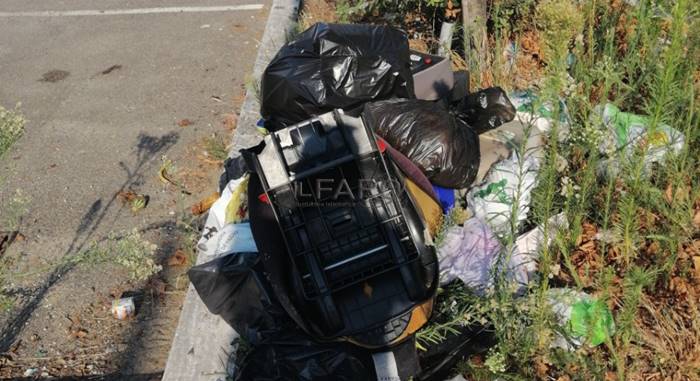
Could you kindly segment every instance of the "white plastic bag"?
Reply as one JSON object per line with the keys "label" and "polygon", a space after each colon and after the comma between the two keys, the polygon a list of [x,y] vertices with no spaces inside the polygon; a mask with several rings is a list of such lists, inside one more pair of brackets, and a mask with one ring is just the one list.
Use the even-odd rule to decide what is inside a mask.
{"label": "white plastic bag", "polygon": [[539,167],[538,159],[530,154],[523,161],[514,151],[510,158],[497,163],[492,167],[483,183],[472,188],[467,195],[467,203],[474,216],[488,223],[496,234],[504,233],[510,228],[511,214],[513,210],[513,204],[517,199],[518,205],[516,210],[518,225],[527,218],[531,197],[531,193],[536,184],[537,171]]}

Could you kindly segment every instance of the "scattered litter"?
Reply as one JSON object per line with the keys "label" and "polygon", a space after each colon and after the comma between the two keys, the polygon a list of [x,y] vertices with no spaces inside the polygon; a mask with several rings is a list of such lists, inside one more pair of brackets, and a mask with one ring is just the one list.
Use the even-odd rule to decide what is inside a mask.
{"label": "scattered litter", "polygon": [[186,127],[191,125],[195,123],[189,119],[185,118],[186,119],[182,119],[176,124],[181,127]]}
{"label": "scattered litter", "polygon": [[617,159],[611,158],[601,163],[600,172],[605,173],[609,170],[614,174],[618,172],[622,160],[629,157],[639,148],[645,148],[644,161],[647,171],[652,163],[662,163],[665,155],[668,151],[677,153],[683,148],[685,141],[684,134],[665,124],[659,124],[653,130],[649,132],[649,117],[621,111],[621,110],[612,104],[608,103],[602,108],[602,114],[598,106],[598,113],[602,115],[603,123],[611,133],[601,142],[600,149],[601,153],[611,156],[615,153],[621,153],[622,157]]}
{"label": "scattered litter", "polygon": [[[524,123],[532,124],[537,127],[540,131],[545,132],[550,130],[554,115],[553,106],[549,103],[544,103],[540,101],[537,95],[530,91],[517,91],[510,94],[510,99],[517,111],[516,118]],[[559,122],[561,126],[565,127],[569,125],[570,117],[565,102],[561,99],[559,102]]]}
{"label": "scattered litter", "polygon": [[202,24],[200,27],[200,29],[207,29],[211,27],[211,25],[209,24]]}
{"label": "scattered litter", "polygon": [[516,221],[518,226],[527,218],[532,191],[535,186],[539,164],[537,159],[529,154],[522,162],[517,152],[513,152],[509,159],[498,162],[492,167],[483,183],[472,188],[467,195],[467,203],[475,216],[487,222],[496,233],[500,234],[506,232],[510,227],[514,200],[518,200]]}
{"label": "scattered litter", "polygon": [[[248,210],[247,205],[247,197],[248,177],[242,177],[235,180],[231,180],[223,189],[220,197],[214,202],[209,210],[210,216],[204,229],[205,232],[209,231],[209,234],[203,234],[197,244],[198,249],[205,255],[212,256],[221,256],[216,253],[219,246],[219,241],[227,235],[222,235],[223,231],[223,227],[237,223],[242,221],[246,218]],[[234,234],[237,232],[233,231],[226,234]],[[219,252],[222,256],[224,253]]]}
{"label": "scattered litter", "polygon": [[208,211],[212,206],[216,202],[220,196],[218,192],[214,192],[208,196],[198,202],[191,207],[191,213],[194,215],[200,215]]}
{"label": "scattered litter", "polygon": [[221,257],[232,253],[249,252],[257,253],[258,251],[255,241],[254,241],[249,223],[240,223],[236,224],[227,224],[210,239],[197,247],[209,257],[214,258]]}
{"label": "scattered litter", "polygon": [[476,176],[480,160],[478,136],[464,121],[451,115],[441,103],[414,99],[396,99],[365,104],[363,116],[372,130],[380,136],[419,167],[432,183],[447,188],[465,188],[473,182]]}
{"label": "scattered litter", "polygon": [[113,65],[106,69],[101,72],[102,75],[106,75],[116,70],[118,70],[122,68],[122,65],[118,64],[117,65]]}
{"label": "scattered litter", "polygon": [[114,317],[119,320],[125,320],[135,315],[135,311],[136,311],[134,302],[133,297],[127,297],[114,300],[112,303],[111,311]]}
{"label": "scattered litter", "polygon": [[[470,218],[465,221],[463,226],[453,226],[449,227],[438,248],[438,255],[440,267],[440,281],[442,285],[448,284],[455,279],[459,279],[468,287],[481,296],[493,285],[494,268],[497,264],[499,256],[504,255],[504,248],[500,243],[490,227],[478,218]],[[514,245],[510,255],[506,259],[505,281],[512,287],[515,294],[522,295],[528,284],[535,276],[539,260],[539,251],[543,244],[544,236],[542,228],[535,228],[519,236]],[[558,229],[567,226],[564,213],[551,217],[549,223],[549,243]]]}
{"label": "scattered litter", "polygon": [[528,284],[533,281],[538,268],[540,252],[541,248],[545,245],[549,245],[557,233],[557,231],[568,227],[568,222],[564,213],[560,213],[550,218],[548,222],[548,229],[547,242],[544,242],[544,227],[537,227],[519,236],[516,241],[509,259],[508,270],[508,278],[515,282],[516,290],[516,294],[521,294],[525,291]]}
{"label": "scattered litter", "polygon": [[573,350],[585,343],[594,346],[604,343],[614,334],[615,328],[613,317],[607,305],[601,300],[592,297],[586,293],[566,288],[555,288],[548,291],[548,298],[560,325],[564,330],[565,335],[559,334],[552,343],[552,347]]}
{"label": "scattered litter", "polygon": [[37,368],[27,368],[23,374],[24,377],[32,377],[40,370]]}
{"label": "scattered litter", "polygon": [[498,256],[502,249],[501,244],[487,224],[477,218],[471,218],[466,220],[463,226],[453,226],[448,229],[446,235],[438,249],[438,254],[440,273],[440,283],[444,285],[456,279],[460,279],[466,286],[472,289],[478,294],[483,295],[486,291],[493,284],[491,270],[496,263]]}

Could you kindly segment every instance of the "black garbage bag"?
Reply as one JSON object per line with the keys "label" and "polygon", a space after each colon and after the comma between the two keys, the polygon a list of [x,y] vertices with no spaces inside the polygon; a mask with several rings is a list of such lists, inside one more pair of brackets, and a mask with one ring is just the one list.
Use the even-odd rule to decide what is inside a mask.
{"label": "black garbage bag", "polygon": [[258,253],[233,253],[193,267],[188,272],[188,276],[200,297],[210,312],[220,316],[230,325],[234,328],[237,333],[251,342],[259,341],[259,332],[276,329],[279,325],[278,317],[286,315],[275,299],[263,274]]}
{"label": "black garbage bag", "polygon": [[369,103],[364,106],[363,119],[375,132],[419,167],[433,184],[448,188],[465,188],[475,180],[480,161],[479,141],[476,132],[460,119],[453,116],[441,102],[435,102],[411,99],[395,99]]}
{"label": "black garbage bag", "polygon": [[317,23],[305,31],[293,41],[283,46],[264,71],[261,81],[261,115],[268,121],[266,128],[273,130],[305,120],[313,116],[339,108],[347,109],[359,106],[368,101],[393,97],[414,98],[413,79],[410,67],[408,39],[404,32],[389,26],[354,24],[333,24]]}
{"label": "black garbage bag", "polygon": [[515,108],[508,98],[505,91],[499,87],[494,87],[481,90],[477,92],[466,95],[459,103],[455,111],[460,119],[464,121],[470,126],[479,134],[495,128],[514,119],[516,112]]}
{"label": "black garbage bag", "polygon": [[293,330],[289,332],[279,331],[276,337],[252,348],[241,362],[240,368],[234,379],[238,381],[269,381],[302,380],[306,381],[339,380],[371,380],[376,378],[370,353],[346,343],[318,343],[310,340],[302,333]]}
{"label": "black garbage bag", "polygon": [[234,157],[230,157],[225,160],[223,164],[223,171],[219,179],[219,192],[221,193],[228,183],[232,180],[238,179],[247,173],[249,169],[247,165],[243,156],[238,155]]}
{"label": "black garbage bag", "polygon": [[402,380],[420,380],[417,377],[421,370],[419,357],[414,338],[405,341],[397,346],[371,351],[346,342],[322,342],[314,341],[298,329],[278,330],[276,335],[269,336],[261,345],[256,346],[239,362],[240,368],[233,378],[238,381],[289,380],[329,381],[342,380],[373,380],[382,379],[390,373],[392,365],[382,360],[375,361],[373,356],[382,351],[380,358],[393,357],[397,373],[392,374]]}
{"label": "black garbage bag", "polygon": [[[381,365],[374,362],[372,352],[345,342],[322,343],[312,340],[298,329],[291,328],[284,330],[278,330],[259,345],[255,346],[237,362],[239,367],[234,376],[235,381],[302,380],[316,381],[327,380],[377,380],[383,371],[377,371],[376,366]],[[485,353],[495,342],[493,331],[483,327],[467,326],[449,334],[445,341],[439,344],[429,346],[426,351],[418,350],[414,338],[390,349],[397,367],[399,380],[430,381],[442,381],[448,378],[457,363],[471,355]],[[390,351],[386,349],[379,351]]]}

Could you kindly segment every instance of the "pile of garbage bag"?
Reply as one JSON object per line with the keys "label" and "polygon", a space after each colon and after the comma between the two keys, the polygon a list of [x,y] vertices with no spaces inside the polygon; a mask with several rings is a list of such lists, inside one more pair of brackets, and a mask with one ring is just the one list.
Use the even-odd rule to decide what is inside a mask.
{"label": "pile of garbage bag", "polygon": [[[470,93],[439,57],[409,50],[406,33],[389,26],[324,24],[319,22],[282,47],[262,75],[261,114],[267,133],[256,147],[248,147],[226,161],[220,183],[221,197],[209,212],[220,228],[206,227],[197,248],[210,260],[189,270],[189,278],[208,309],[228,322],[251,348],[238,359],[235,380],[445,380],[456,363],[467,355],[486,351],[494,342],[489,327],[467,326],[450,334],[443,342],[418,349],[415,334],[441,312],[435,310],[438,288],[458,281],[478,295],[488,294],[494,287],[493,272],[503,273],[517,295],[523,295],[537,275],[538,252],[568,225],[563,213],[550,219],[547,235],[542,227],[525,225],[543,154],[544,138],[554,121],[547,105],[536,107],[536,95],[516,92],[510,98],[502,88],[494,87]],[[585,293],[561,289],[550,293],[552,308],[564,328],[555,345],[564,349],[604,343],[615,331],[608,307]],[[600,150],[623,152],[641,136],[649,136],[644,119],[607,105],[599,112],[616,134]],[[653,133],[664,135],[674,150],[683,145],[683,137],[663,125]],[[460,206],[466,206],[467,219],[456,223],[445,216]],[[416,74],[421,86],[433,86],[439,93],[413,88]],[[519,237],[506,248],[501,240],[506,233]],[[650,153],[649,162],[662,161],[661,148]],[[558,122],[565,127],[569,121],[565,109]],[[524,145],[526,155],[510,149]],[[429,100],[415,96],[431,93]]]}

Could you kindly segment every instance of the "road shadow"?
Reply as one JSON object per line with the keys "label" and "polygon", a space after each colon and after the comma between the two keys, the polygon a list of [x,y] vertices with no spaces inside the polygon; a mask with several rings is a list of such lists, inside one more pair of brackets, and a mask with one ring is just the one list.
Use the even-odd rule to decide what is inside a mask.
{"label": "road shadow", "polygon": [[[125,172],[125,179],[111,198],[106,201],[99,199],[94,201],[82,217],[69,246],[60,258],[64,258],[81,252],[86,246],[95,241],[95,234],[115,204],[118,193],[144,182],[144,169],[175,145],[179,139],[179,134],[172,132],[159,137],[141,133],[138,137],[134,150],[136,158],[134,165],[130,167],[123,162],[119,163],[120,168]],[[30,318],[39,306],[46,295],[69,272],[77,265],[72,261],[63,261],[51,271],[41,285],[28,293],[23,291],[10,290],[10,294],[29,294],[28,299],[19,309],[0,332],[0,353],[8,352]]]}

